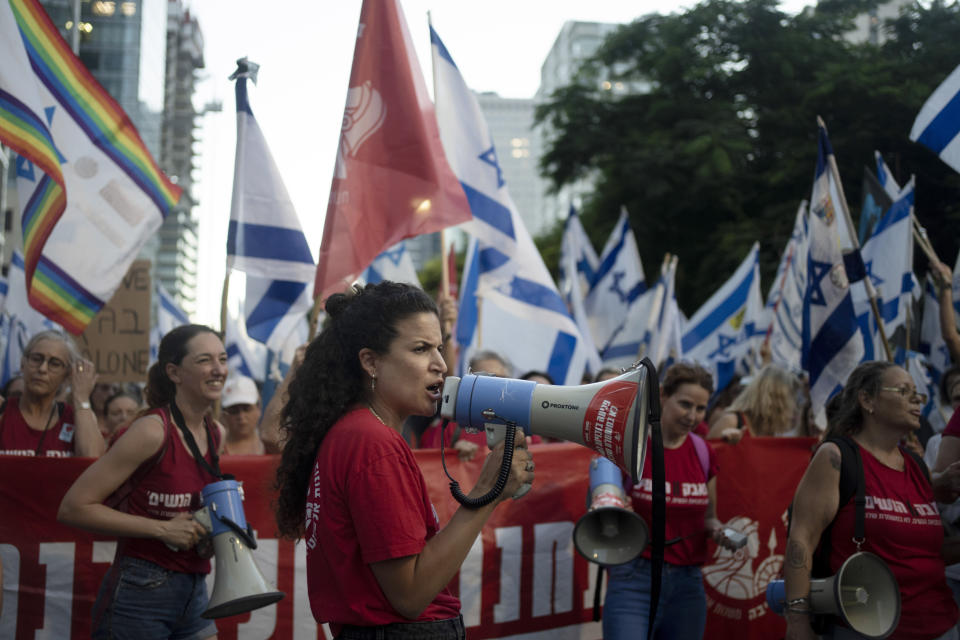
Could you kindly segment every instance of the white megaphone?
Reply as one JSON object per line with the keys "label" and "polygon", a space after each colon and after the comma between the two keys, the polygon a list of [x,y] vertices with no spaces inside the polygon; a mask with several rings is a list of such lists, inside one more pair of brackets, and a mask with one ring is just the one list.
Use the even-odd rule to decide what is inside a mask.
{"label": "white megaphone", "polygon": [[461,378],[450,376],[444,382],[440,408],[441,416],[456,423],[470,433],[486,430],[488,445],[492,447],[505,438],[507,424],[514,425],[526,435],[537,435],[574,442],[589,448],[613,462],[638,482],[644,464],[651,409],[659,416],[659,396],[651,391],[651,380],[656,381],[656,369],[648,359],[644,359],[616,378],[587,385],[575,386],[539,385],[532,381],[468,374]]}
{"label": "white megaphone", "polygon": [[[833,577],[810,580],[810,608],[813,613],[838,616],[854,631],[868,638],[887,638],[896,628],[900,619],[901,605],[899,586],[891,570],[881,558],[869,552],[858,552],[849,557]],[[768,605],[775,613],[783,614],[785,606],[785,586],[783,580],[776,580],[768,584],[766,595]]]}
{"label": "white megaphone", "polygon": [[630,562],[640,554],[646,546],[649,538],[647,526],[639,515],[628,508],[628,499],[623,490],[621,472],[619,468],[607,459],[597,456],[590,461],[590,488],[588,512],[578,520],[573,533],[573,539],[576,550],[589,561],[604,566],[618,565]]}
{"label": "white megaphone", "polygon": [[272,604],[283,598],[285,594],[270,588],[253,559],[252,550],[258,546],[252,531],[245,519],[240,483],[230,478],[206,485],[202,491],[204,507],[194,513],[194,517],[206,527],[213,539],[216,568],[214,588],[209,600],[208,608],[201,615],[206,618],[219,618],[243,613]]}

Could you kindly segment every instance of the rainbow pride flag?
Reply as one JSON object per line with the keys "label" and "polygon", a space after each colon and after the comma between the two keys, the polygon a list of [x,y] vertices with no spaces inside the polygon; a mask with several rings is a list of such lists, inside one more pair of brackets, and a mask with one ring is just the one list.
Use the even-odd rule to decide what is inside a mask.
{"label": "rainbow pride flag", "polygon": [[30,305],[71,332],[79,335],[111,296],[145,241],[155,232],[182,193],[161,171],[126,114],[74,55],[37,0],[0,0],[0,99],[0,140],[17,152],[17,183],[22,219],[24,259]]}

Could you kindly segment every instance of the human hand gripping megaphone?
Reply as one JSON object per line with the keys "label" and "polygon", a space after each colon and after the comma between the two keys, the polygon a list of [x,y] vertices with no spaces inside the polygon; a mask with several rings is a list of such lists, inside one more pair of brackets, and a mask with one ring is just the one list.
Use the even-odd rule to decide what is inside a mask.
{"label": "human hand gripping megaphone", "polygon": [[[615,464],[637,482],[642,471],[650,425],[649,412],[653,407],[659,414],[659,400],[652,391],[651,380],[656,380],[657,372],[652,362],[645,358],[614,379],[581,386],[561,386],[539,385],[532,381],[468,374],[461,378],[451,376],[445,379],[439,414],[446,420],[452,420],[469,432],[485,431],[490,448],[507,439],[501,471],[502,482],[485,496],[473,500],[464,496],[455,482],[450,483],[454,498],[466,506],[479,507],[499,497],[512,461],[513,438],[536,435],[570,441],[592,449]],[[530,485],[526,485],[514,497],[522,496]]]}

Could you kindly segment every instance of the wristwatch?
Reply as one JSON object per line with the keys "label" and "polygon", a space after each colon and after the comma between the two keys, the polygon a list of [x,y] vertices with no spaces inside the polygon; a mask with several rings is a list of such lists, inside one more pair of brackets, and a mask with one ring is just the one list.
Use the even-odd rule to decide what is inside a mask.
{"label": "wristwatch", "polygon": [[82,402],[78,403],[80,408],[83,409],[91,410],[92,409],[91,404],[89,401],[80,401]]}

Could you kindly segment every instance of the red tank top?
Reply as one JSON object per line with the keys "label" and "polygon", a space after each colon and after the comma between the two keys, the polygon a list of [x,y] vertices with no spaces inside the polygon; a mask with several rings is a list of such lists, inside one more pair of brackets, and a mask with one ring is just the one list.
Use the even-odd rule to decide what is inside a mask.
{"label": "red tank top", "polygon": [[[166,408],[157,408],[147,415],[157,415],[164,421],[166,443],[163,455],[130,493],[126,511],[131,514],[155,519],[168,520],[180,513],[197,511],[201,506],[201,491],[205,485],[219,480],[210,473],[201,469],[189,450],[182,443],[179,431]],[[192,549],[185,551],[173,551],[160,540],[147,538],[120,538],[121,554],[146,560],[168,569],[185,573],[210,573],[210,561],[201,557]],[[212,431],[214,447],[219,447],[219,431],[207,420],[206,427]],[[204,455],[208,462],[212,464],[211,450]],[[150,459],[143,464],[152,464]]]}
{"label": "red tank top", "polygon": [[48,430],[40,431],[33,429],[28,425],[19,408],[18,397],[8,399],[0,421],[0,454],[27,456],[68,457],[73,456],[75,428],[73,408],[68,405],[63,405],[63,411]]}
{"label": "red tank top", "polygon": [[[919,465],[908,454],[903,453],[905,468],[902,472],[886,466],[860,446],[863,463],[866,503],[864,524],[866,541],[861,550],[874,553],[887,563],[897,580],[901,593],[901,618],[893,637],[908,640],[919,640],[939,637],[957,622],[957,608],[945,580],[945,566],[940,554],[944,533],[931,487]],[[853,536],[855,511],[854,499],[839,509],[831,530],[831,570],[835,573],[849,556],[856,552]]]}

